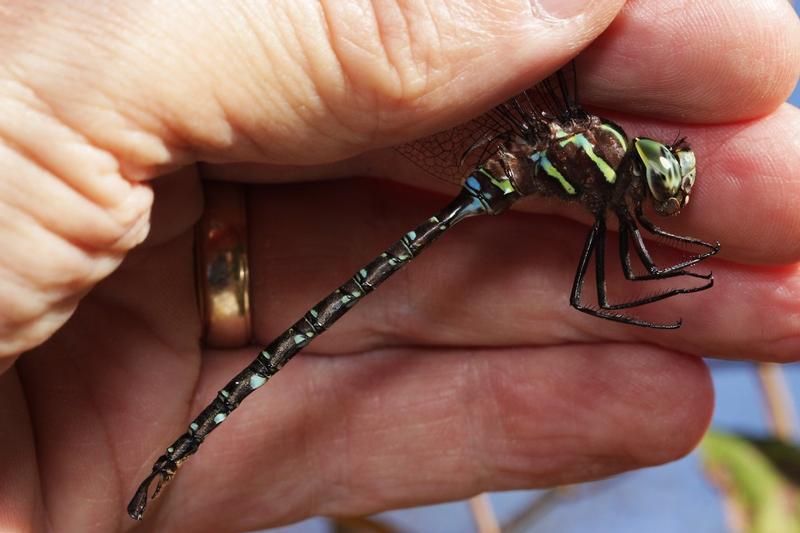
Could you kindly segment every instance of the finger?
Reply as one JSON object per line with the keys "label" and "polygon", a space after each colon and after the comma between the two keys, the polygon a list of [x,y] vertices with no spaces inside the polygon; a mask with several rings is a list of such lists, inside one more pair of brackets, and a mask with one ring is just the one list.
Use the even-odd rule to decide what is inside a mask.
{"label": "finger", "polygon": [[[441,346],[518,346],[603,340],[635,340],[698,354],[767,359],[790,359],[797,356],[797,279],[793,268],[756,268],[723,261],[706,261],[697,271],[714,270],[716,286],[705,292],[674,297],[630,312],[661,323],[683,319],[684,325],[679,331],[659,332],[605,321],[579,313],[569,306],[568,297],[587,228],[561,218],[520,214],[471,219],[458,226],[346,316],[315,345],[315,349],[333,353],[363,350],[384,345],[431,344]],[[436,211],[446,200],[413,190],[362,180],[303,186],[268,187],[251,192],[251,250],[255,332],[266,343],[403,234]],[[665,284],[629,282],[621,278],[615,238],[609,237],[606,269],[610,294],[615,302],[626,302],[662,289],[684,286],[693,280],[674,278]],[[672,264],[682,256],[656,244],[650,246],[658,264]],[[592,304],[594,296],[592,272],[585,291]]]}
{"label": "finger", "polygon": [[800,194],[800,145],[794,140],[800,137],[800,109],[787,104],[762,119],[728,125],[710,126],[679,125],[638,122],[625,126],[629,132],[658,139],[674,139],[677,135],[686,136],[697,157],[697,187],[692,190],[691,202],[679,215],[663,222],[680,233],[697,235],[708,241],[718,241],[723,244],[722,257],[734,261],[758,264],[790,264],[800,261],[800,212],[795,208],[793,199]]}
{"label": "finger", "polygon": [[[227,528],[244,531],[291,522],[312,515],[364,515],[391,508],[464,498],[482,491],[542,487],[584,481],[676,459],[691,450],[704,431],[711,414],[713,394],[707,371],[701,360],[646,346],[598,345],[516,350],[459,351],[389,350],[364,356],[298,358],[270,383],[270,392],[255,395],[225,422],[225,434],[209,440],[175,480],[150,519],[163,530]],[[198,398],[211,398],[221,382],[250,358],[221,355],[210,359],[199,388]]]}
{"label": "finger", "polygon": [[627,4],[606,32],[589,47],[580,62],[582,96],[586,102],[606,108],[661,117],[675,121],[695,123],[731,122],[762,116],[772,111],[788,97],[800,77],[800,20],[789,2],[781,0],[715,0],[711,2],[685,2],[678,0],[646,0]]}
{"label": "finger", "polygon": [[[790,199],[800,196],[800,181],[797,170],[800,166],[800,146],[792,140],[800,137],[800,110],[786,104],[770,115],[758,120],[728,125],[704,126],[664,123],[614,115],[609,117],[623,125],[630,136],[646,136],[658,139],[675,139],[677,135],[685,136],[698,157],[698,175],[689,206],[676,217],[658,221],[676,232],[723,243],[722,256],[729,260],[758,264],[789,264],[800,260],[800,214]],[[205,177],[243,181],[306,181],[363,175],[391,178],[451,196],[458,190],[455,185],[438,180],[426,173],[423,167],[391,150],[379,150],[356,159],[319,167],[281,167],[253,164],[205,166]],[[549,199],[529,198],[513,207],[524,211],[563,215],[589,224],[592,219],[584,208]]]}

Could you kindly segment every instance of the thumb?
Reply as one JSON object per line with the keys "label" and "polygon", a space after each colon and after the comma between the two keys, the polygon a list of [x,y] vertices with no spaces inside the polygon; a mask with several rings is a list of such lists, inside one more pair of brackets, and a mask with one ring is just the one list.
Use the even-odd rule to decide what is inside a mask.
{"label": "thumb", "polygon": [[[219,161],[246,160],[288,164],[329,162],[371,148],[407,140],[485,109],[556,70],[604,30],[624,4],[624,0],[436,0],[408,2],[375,2],[367,0],[171,3],[147,10],[138,1],[117,2],[106,7],[111,14],[95,21],[71,7],[47,7],[68,21],[48,28],[29,28],[39,34],[38,54],[47,58],[47,72],[36,72],[43,62],[28,60],[26,79],[58,115],[66,118],[97,144],[123,158],[129,177],[151,176],[165,165],[185,164],[196,159]],[[29,39],[19,44],[30,57]]]}
{"label": "thumb", "polygon": [[171,3],[151,7],[135,0],[110,0],[89,5],[12,3],[0,15],[0,32],[5,36],[0,53],[0,141],[0,213],[1,227],[0,290],[5,304],[0,312],[0,358],[31,348],[48,337],[73,311],[80,295],[113,270],[146,233],[152,196],[142,181],[194,161],[257,161],[284,164],[312,164],[336,160],[376,147],[398,143],[453,124],[482,111],[547,75],[572,57],[607,26],[625,2],[621,0],[476,0],[373,2],[367,0]]}

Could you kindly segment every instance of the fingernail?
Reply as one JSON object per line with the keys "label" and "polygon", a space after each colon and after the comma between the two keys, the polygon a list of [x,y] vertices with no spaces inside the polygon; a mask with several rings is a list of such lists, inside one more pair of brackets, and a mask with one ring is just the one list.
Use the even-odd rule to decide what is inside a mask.
{"label": "fingernail", "polygon": [[593,3],[591,0],[531,0],[532,7],[535,13],[540,13],[547,16],[560,19],[568,19],[573,18],[586,11],[589,6]]}

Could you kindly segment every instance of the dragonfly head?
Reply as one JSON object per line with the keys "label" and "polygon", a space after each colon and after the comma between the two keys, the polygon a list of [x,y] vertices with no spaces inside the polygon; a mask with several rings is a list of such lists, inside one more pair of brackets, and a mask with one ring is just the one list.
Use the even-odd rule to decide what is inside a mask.
{"label": "dragonfly head", "polygon": [[676,214],[689,202],[690,193],[695,181],[696,173],[696,161],[693,151],[682,140],[670,146],[651,139],[639,137],[633,140],[635,150],[634,157],[646,179],[647,186],[656,212],[665,216]]}

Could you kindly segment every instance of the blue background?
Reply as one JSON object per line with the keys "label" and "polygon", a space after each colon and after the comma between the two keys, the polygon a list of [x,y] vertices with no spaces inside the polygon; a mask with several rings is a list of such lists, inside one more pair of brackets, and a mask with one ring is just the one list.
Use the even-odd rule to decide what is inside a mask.
{"label": "blue background", "polygon": [[[699,533],[722,533],[727,531],[719,499],[713,487],[709,485],[698,465],[697,453],[693,453],[686,458],[668,465],[625,474],[604,481],[577,486],[559,499],[558,503],[536,521],[521,530],[526,532],[601,533],[673,533],[687,531]],[[767,434],[766,409],[754,365],[740,362],[725,362],[710,360],[718,399],[712,426],[720,429],[755,434]],[[467,502],[454,503],[384,513],[379,517],[404,532],[435,533],[472,533],[475,528]],[[500,520],[503,524],[543,495],[542,490],[491,494],[491,501]],[[333,530],[327,520],[318,518],[283,528],[271,529],[270,533],[328,533]],[[784,370],[792,391],[800,391],[800,365],[786,365]],[[800,107],[800,84],[788,100]],[[800,413],[800,392],[794,395],[795,410]]]}

